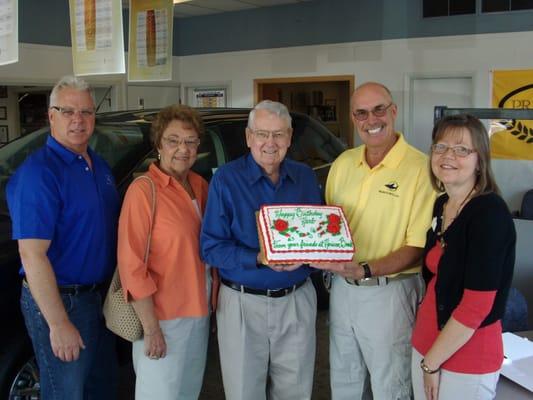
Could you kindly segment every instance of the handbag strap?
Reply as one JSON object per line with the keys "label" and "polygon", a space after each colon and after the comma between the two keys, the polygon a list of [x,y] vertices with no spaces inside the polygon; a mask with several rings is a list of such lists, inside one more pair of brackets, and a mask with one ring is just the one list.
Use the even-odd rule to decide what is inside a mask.
{"label": "handbag strap", "polygon": [[152,234],[155,215],[156,199],[156,192],[155,185],[153,181],[148,175],[142,175],[136,178],[135,178],[134,182],[141,179],[145,179],[150,182],[152,194],[151,211],[150,226],[146,246],[144,260],[145,265],[147,264],[148,260],[149,253]]}

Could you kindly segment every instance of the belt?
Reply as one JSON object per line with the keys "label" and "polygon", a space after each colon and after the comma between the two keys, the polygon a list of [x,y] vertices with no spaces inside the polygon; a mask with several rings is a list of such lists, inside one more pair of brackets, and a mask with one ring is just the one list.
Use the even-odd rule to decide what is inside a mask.
{"label": "belt", "polygon": [[226,286],[242,293],[266,296],[268,297],[277,298],[283,297],[293,292],[307,282],[307,279],[304,280],[296,284],[286,288],[274,289],[260,289],[250,288],[227,280],[221,277],[221,282]]}
{"label": "belt", "polygon": [[358,286],[384,286],[392,282],[411,278],[418,275],[418,273],[407,273],[405,274],[400,274],[396,276],[392,277],[382,276],[373,277],[364,279],[356,280],[345,278],[345,280],[348,284]]}
{"label": "belt", "polygon": [[[79,284],[65,285],[58,286],[59,293],[64,294],[77,296],[79,294],[103,291],[106,287],[106,283],[96,283],[94,284],[83,285]],[[23,285],[27,288],[29,288],[26,278],[23,278]]]}

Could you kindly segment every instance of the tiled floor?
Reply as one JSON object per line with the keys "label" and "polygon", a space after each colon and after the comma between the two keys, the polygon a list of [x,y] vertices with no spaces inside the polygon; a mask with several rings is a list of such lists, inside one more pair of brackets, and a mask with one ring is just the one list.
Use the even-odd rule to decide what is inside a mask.
{"label": "tiled floor", "polygon": [[[327,319],[328,315],[327,311],[319,311],[317,317],[317,347],[313,395],[312,400],[327,400],[330,398],[329,384],[329,368],[328,353],[329,349]],[[200,400],[223,400],[224,398],[221,374],[216,341],[212,336],[208,352],[208,360]],[[119,400],[130,400],[134,398],[133,394],[134,376],[131,365],[127,365],[121,368],[120,394]]]}

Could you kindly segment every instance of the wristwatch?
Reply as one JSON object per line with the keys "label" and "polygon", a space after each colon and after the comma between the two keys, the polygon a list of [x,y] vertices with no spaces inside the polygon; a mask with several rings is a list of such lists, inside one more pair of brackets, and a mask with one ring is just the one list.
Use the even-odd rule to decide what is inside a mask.
{"label": "wristwatch", "polygon": [[371,269],[370,268],[369,264],[365,261],[364,261],[359,264],[364,270],[364,279],[368,279],[372,277]]}
{"label": "wristwatch", "polygon": [[420,366],[424,373],[430,374],[434,374],[440,371],[440,368],[434,369],[436,370],[432,370],[425,364],[425,360],[423,358],[420,363]]}

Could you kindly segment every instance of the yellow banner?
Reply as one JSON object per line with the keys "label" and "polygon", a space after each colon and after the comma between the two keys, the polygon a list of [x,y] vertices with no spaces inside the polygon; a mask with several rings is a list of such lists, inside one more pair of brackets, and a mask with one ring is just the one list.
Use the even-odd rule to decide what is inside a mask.
{"label": "yellow banner", "polygon": [[[510,159],[533,160],[533,120],[510,120],[505,122],[493,123],[491,127],[491,154],[493,158]],[[525,109],[533,109],[533,70],[510,70],[506,71],[493,71],[493,80],[492,106],[498,108]]]}
{"label": "yellow banner", "polygon": [[130,0],[129,38],[128,61],[128,81],[156,81],[172,79],[172,45],[173,23],[173,0]]}

